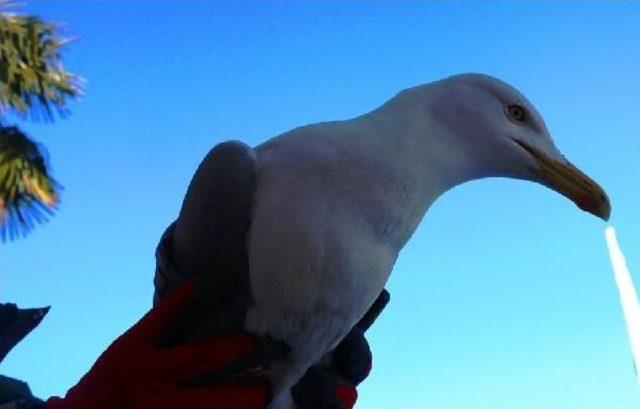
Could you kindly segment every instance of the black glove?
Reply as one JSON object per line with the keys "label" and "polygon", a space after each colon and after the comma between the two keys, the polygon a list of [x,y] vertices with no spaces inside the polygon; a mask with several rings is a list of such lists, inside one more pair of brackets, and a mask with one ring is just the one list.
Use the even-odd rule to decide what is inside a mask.
{"label": "black glove", "polygon": [[352,409],[357,398],[356,386],[368,376],[371,370],[372,354],[364,334],[378,317],[391,298],[389,293],[384,289],[365,315],[348,334],[336,348],[321,360],[321,362],[309,368],[305,375],[292,389],[292,394],[298,409]]}

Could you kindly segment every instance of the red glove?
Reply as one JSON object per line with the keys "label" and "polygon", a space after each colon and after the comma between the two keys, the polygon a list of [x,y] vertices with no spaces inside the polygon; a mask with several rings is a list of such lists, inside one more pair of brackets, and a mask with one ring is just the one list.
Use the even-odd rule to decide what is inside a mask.
{"label": "red glove", "polygon": [[269,389],[265,386],[235,383],[209,384],[196,387],[186,387],[183,382],[199,375],[221,369],[248,353],[256,343],[256,339],[248,335],[227,335],[198,340],[188,344],[165,349],[155,347],[155,341],[175,316],[187,298],[195,289],[193,282],[188,282],[164,299],[135,325],[114,341],[77,385],[70,389],[64,398],[52,397],[47,400],[45,409],[261,409],[265,408],[269,399]]}

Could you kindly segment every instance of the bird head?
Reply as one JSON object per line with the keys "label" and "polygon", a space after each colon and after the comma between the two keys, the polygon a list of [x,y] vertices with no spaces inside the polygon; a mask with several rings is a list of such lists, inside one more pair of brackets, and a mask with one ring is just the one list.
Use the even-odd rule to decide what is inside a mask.
{"label": "bird head", "polygon": [[553,189],[573,201],[579,208],[605,220],[609,218],[611,209],[608,197],[599,185],[565,158],[555,145],[541,116],[530,102],[512,86],[490,76],[477,74],[462,74],[433,83],[406,90],[396,97],[401,102],[399,107],[418,106],[422,112],[414,117],[427,118],[425,129],[438,129],[440,146],[445,146],[438,157],[453,157],[452,162],[463,163],[468,167],[466,175],[462,176],[461,181],[483,177],[500,176],[533,181]]}

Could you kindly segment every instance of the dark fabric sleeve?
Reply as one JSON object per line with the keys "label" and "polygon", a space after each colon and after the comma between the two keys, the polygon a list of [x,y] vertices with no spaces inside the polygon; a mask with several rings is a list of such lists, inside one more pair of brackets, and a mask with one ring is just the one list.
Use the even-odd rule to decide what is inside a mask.
{"label": "dark fabric sleeve", "polygon": [[49,307],[25,309],[20,309],[15,304],[8,303],[4,304],[0,304],[0,363],[10,351],[16,345],[40,323],[49,310]]}
{"label": "dark fabric sleeve", "polygon": [[0,409],[39,409],[44,408],[44,402],[41,400],[33,396],[29,387],[28,384],[22,381],[1,375],[0,376]]}
{"label": "dark fabric sleeve", "polygon": [[[14,304],[0,304],[0,361],[2,361],[11,350],[17,344],[42,321],[49,309],[48,307],[43,308],[21,309]],[[44,408],[44,402],[33,396],[27,383],[7,376],[0,375],[0,409],[29,409]]]}

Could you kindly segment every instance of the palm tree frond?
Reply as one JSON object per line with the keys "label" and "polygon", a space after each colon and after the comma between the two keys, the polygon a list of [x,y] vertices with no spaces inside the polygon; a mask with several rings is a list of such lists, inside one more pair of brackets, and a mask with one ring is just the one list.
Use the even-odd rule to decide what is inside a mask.
{"label": "palm tree frond", "polygon": [[0,113],[11,110],[22,116],[30,115],[32,119],[54,120],[54,110],[63,117],[67,112],[65,106],[69,98],[73,99],[81,96],[83,83],[82,78],[64,69],[61,60],[60,51],[69,41],[59,35],[56,24],[41,20],[38,16],[9,13],[2,10],[13,2],[0,2]]}
{"label": "palm tree frond", "polygon": [[61,187],[49,174],[46,161],[46,153],[43,148],[34,142],[24,133],[14,126],[10,127],[4,127],[0,125],[0,239],[4,241],[26,236],[37,224],[47,221],[57,207],[59,200],[59,191]]}

